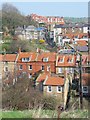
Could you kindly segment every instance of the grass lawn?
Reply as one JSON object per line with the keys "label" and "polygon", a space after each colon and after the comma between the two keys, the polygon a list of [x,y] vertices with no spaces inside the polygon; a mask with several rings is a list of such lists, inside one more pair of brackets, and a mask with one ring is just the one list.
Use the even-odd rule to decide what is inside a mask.
{"label": "grass lawn", "polygon": [[[54,110],[45,110],[40,109],[36,110],[31,110],[17,111],[6,111],[0,112],[0,119],[1,117],[4,118],[57,118],[57,112]],[[64,119],[69,118],[88,118],[88,110],[71,110],[66,112],[65,110],[62,114],[61,112],[61,118],[66,118]]]}

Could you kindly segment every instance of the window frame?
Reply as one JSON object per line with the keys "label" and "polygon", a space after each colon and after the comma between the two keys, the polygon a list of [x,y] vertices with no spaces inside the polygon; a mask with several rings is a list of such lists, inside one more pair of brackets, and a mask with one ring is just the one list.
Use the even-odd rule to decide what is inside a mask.
{"label": "window frame", "polygon": [[[82,92],[84,93],[88,93],[88,87],[89,86],[83,86],[82,87]],[[84,88],[86,87],[87,89],[87,91],[84,91]]]}
{"label": "window frame", "polygon": [[48,62],[48,57],[44,58],[43,57],[43,62]]}
{"label": "window frame", "polygon": [[[58,68],[58,72],[59,74],[62,73],[63,73],[63,68]],[[61,71],[62,72],[60,72],[60,71]]]}
{"label": "window frame", "polygon": [[[52,92],[52,86],[47,86],[47,92]],[[51,89],[51,90],[50,91],[50,89]]]}
{"label": "window frame", "polygon": [[32,70],[32,65],[27,66],[29,67],[29,70]]}
{"label": "window frame", "polygon": [[[61,93],[62,92],[62,88],[63,87],[59,86],[57,86],[57,93]],[[59,87],[60,87],[61,90],[59,92]]]}
{"label": "window frame", "polygon": [[[45,70],[45,67],[43,64],[41,67],[42,72],[43,71]],[[44,69],[42,69],[43,67]]]}
{"label": "window frame", "polygon": [[[20,65],[19,66],[19,70],[23,70],[23,69],[23,65]],[[22,66],[22,68],[20,67],[21,66]]]}
{"label": "window frame", "polygon": [[[28,57],[26,58],[22,58],[22,62],[29,62],[30,60],[30,58]],[[28,59],[28,60],[27,61],[27,59]]]}
{"label": "window frame", "polygon": [[[5,72],[8,72],[8,66],[5,66],[4,69]],[[7,71],[6,69],[7,67]]]}
{"label": "window frame", "polygon": [[28,78],[31,79],[32,77],[32,73],[29,73],[29,74]]}

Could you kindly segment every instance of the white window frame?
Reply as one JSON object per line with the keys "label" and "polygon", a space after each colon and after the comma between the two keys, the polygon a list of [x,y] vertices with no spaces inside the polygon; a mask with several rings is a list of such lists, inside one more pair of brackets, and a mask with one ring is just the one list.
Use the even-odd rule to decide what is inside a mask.
{"label": "white window frame", "polygon": [[73,63],[73,58],[71,59],[70,60],[69,58],[68,63]]}
{"label": "white window frame", "polygon": [[43,62],[48,62],[48,58],[43,58]]}
{"label": "white window frame", "polygon": [[70,72],[71,73],[75,72],[72,70],[74,69],[70,67],[67,69],[68,73]]}
{"label": "white window frame", "polygon": [[[63,73],[63,69],[62,68],[58,68],[58,73],[62,73]],[[60,71],[61,71],[62,72],[60,72]]]}
{"label": "white window frame", "polygon": [[26,59],[28,58],[22,58],[22,62],[29,62],[30,60],[30,58],[28,56],[29,60]]}
{"label": "white window frame", "polygon": [[[42,64],[41,69],[43,72],[45,69],[45,66],[43,65]],[[44,70],[42,68],[43,66],[44,68]]]}
{"label": "white window frame", "polygon": [[[23,69],[23,66],[22,65],[19,65],[19,71],[20,70],[24,70]],[[20,67],[21,66],[22,66],[22,69]]]}
{"label": "white window frame", "polygon": [[32,71],[32,67],[30,68],[31,65],[28,66],[30,71],[31,69]]}
{"label": "white window frame", "polygon": [[72,63],[72,59],[70,59],[69,58],[68,63]]}
{"label": "white window frame", "polygon": [[[84,93],[88,93],[88,86],[86,86],[82,86],[82,91]],[[87,91],[85,91],[83,90],[84,88],[85,87],[87,88]]]}
{"label": "white window frame", "polygon": [[[52,86],[47,86],[47,92],[51,92],[52,92]],[[49,89],[49,87],[51,87],[51,91]]]}
{"label": "white window frame", "polygon": [[[27,77],[32,78],[32,73],[29,73],[29,76]],[[30,76],[30,74],[31,74],[31,75]]]}
{"label": "white window frame", "polygon": [[8,70],[8,66],[5,66],[4,69],[5,72],[8,72],[9,70],[6,71],[6,67]]}
{"label": "white window frame", "polygon": [[64,62],[64,57],[62,58],[60,58],[59,62],[62,63]]}
{"label": "white window frame", "polygon": [[[60,86],[57,86],[57,93],[61,93],[62,91],[62,87]],[[59,87],[60,87],[61,91],[59,91]]]}
{"label": "white window frame", "polygon": [[50,66],[47,66],[47,71],[50,71]]}

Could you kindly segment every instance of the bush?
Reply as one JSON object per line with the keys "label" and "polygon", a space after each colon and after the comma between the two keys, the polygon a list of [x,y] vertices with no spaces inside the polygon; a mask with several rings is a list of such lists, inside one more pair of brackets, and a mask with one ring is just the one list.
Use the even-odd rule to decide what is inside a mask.
{"label": "bush", "polygon": [[40,44],[45,43],[45,40],[42,39],[40,40],[39,41]]}
{"label": "bush", "polygon": [[55,109],[57,105],[57,99],[56,101],[55,97],[51,96],[44,96],[42,100],[43,105],[43,109],[44,109],[48,110],[46,109],[54,110],[55,110]]}

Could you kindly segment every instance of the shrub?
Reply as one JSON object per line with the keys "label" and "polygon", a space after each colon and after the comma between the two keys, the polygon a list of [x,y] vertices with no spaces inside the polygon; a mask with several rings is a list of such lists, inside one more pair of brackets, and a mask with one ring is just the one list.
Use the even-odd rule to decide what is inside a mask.
{"label": "shrub", "polygon": [[39,41],[40,44],[45,43],[45,40],[42,39],[40,40]]}
{"label": "shrub", "polygon": [[56,106],[57,106],[57,102],[55,98],[56,97],[50,96],[44,96],[42,100],[43,105],[43,109],[46,109],[55,110]]}

